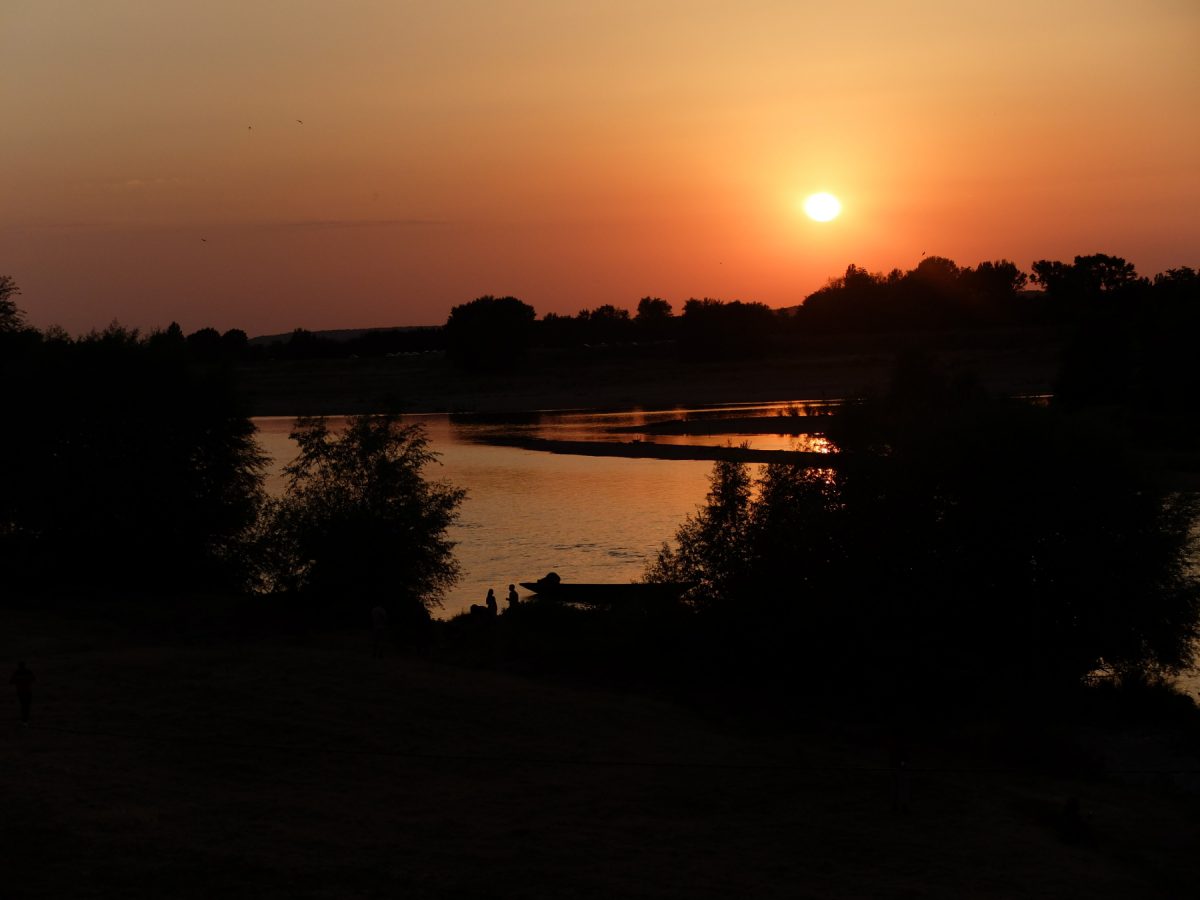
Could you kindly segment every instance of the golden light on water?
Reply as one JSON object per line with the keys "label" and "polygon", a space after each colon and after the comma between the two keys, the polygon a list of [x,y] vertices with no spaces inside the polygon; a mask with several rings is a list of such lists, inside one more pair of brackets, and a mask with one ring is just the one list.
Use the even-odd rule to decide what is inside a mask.
{"label": "golden light on water", "polygon": [[804,200],[803,207],[805,213],[812,219],[819,222],[827,222],[832,220],[840,214],[842,206],[838,198],[828,192],[819,192],[809,196]]}

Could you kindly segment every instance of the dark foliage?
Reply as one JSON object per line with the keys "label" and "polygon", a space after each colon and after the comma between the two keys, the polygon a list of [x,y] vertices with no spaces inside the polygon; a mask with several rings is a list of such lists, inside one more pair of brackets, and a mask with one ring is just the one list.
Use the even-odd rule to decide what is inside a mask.
{"label": "dark foliage", "polygon": [[12,429],[0,445],[0,555],[7,578],[37,590],[63,586],[120,587],[135,591],[184,590],[209,585],[234,585],[241,576],[240,537],[256,516],[261,497],[262,458],[249,421],[241,412],[227,381],[219,370],[200,372],[187,365],[182,335],[170,331],[144,339],[115,325],[76,341],[52,333],[4,360],[4,416]]}
{"label": "dark foliage", "polygon": [[639,339],[645,341],[656,341],[667,340],[673,336],[672,322],[673,318],[673,310],[671,304],[664,299],[652,297],[644,297],[639,301],[634,319]]}
{"label": "dark foliage", "polygon": [[636,331],[628,311],[606,303],[592,310],[583,309],[575,317],[580,322],[591,343],[612,344],[629,342],[635,337]]}
{"label": "dark foliage", "polygon": [[902,366],[889,396],[860,403],[833,420],[830,431],[842,452],[836,470],[770,465],[752,487],[738,465],[717,464],[708,505],[686,523],[647,574],[654,581],[700,581],[695,606],[711,626],[711,639],[734,670],[791,679],[798,685],[850,688],[985,692],[1032,692],[1074,685],[1096,670],[1170,672],[1187,664],[1200,624],[1196,583],[1186,567],[1190,528],[1196,516],[1195,499],[1153,491],[1105,430],[1053,410],[989,398],[970,381],[947,379],[926,365]]}
{"label": "dark foliage", "polygon": [[1139,319],[1135,395],[1149,416],[1176,413],[1184,420],[1176,423],[1194,437],[1200,422],[1200,355],[1196,351],[1200,333],[1200,273],[1186,266],[1155,275],[1152,290],[1143,305]]}
{"label": "dark foliage", "polygon": [[650,335],[659,335],[669,329],[670,307],[663,301],[657,301],[666,305],[666,317],[649,323],[640,319],[631,319],[628,311],[609,304],[602,305],[594,309],[583,309],[573,316],[550,313],[537,323],[535,334],[537,345],[550,348],[599,347],[628,344],[650,339]]}
{"label": "dark foliage", "polygon": [[12,276],[0,275],[0,365],[25,353],[40,341],[39,333],[27,325],[24,312],[17,304],[15,298],[22,292]]}
{"label": "dark foliage", "polygon": [[686,302],[681,320],[680,331],[683,353],[690,358],[703,360],[747,356],[761,351],[777,328],[778,315],[764,304],[755,302],[725,301],[706,298],[701,300],[690,299]]}
{"label": "dark foliage", "polygon": [[381,603],[393,611],[440,605],[440,597],[458,578],[458,568],[446,530],[455,520],[465,492],[446,483],[426,480],[423,470],[437,460],[420,425],[402,426],[395,415],[355,416],[340,434],[331,432],[324,418],[300,418],[291,436],[299,445],[299,457],[284,469],[289,479],[285,496],[268,505],[259,530],[260,589],[300,592],[324,606],[350,608],[358,615],[362,608]]}
{"label": "dark foliage", "polygon": [[460,366],[476,371],[504,371],[523,359],[532,341],[536,314],[534,308],[513,297],[484,296],[465,304],[453,307],[444,329],[448,355]]}
{"label": "dark foliage", "polygon": [[983,262],[974,268],[961,268],[948,258],[933,256],[924,258],[915,269],[904,272],[896,268],[884,276],[851,264],[843,275],[807,297],[797,316],[797,327],[814,332],[881,332],[929,329],[988,327],[1034,320],[1032,305],[1022,293],[1028,278],[1009,260]]}
{"label": "dark foliage", "polygon": [[[242,331],[225,332],[218,344],[214,330],[206,327],[187,336],[186,342],[192,361],[285,359],[292,360],[390,356],[447,351],[458,365],[476,370],[502,372],[520,364],[528,349],[603,348],[674,341],[685,358],[695,361],[804,351],[812,342],[840,336],[878,335],[885,350],[911,345],[913,335],[953,334],[955,340],[1010,329],[1035,330],[1039,338],[1077,343],[1082,349],[1074,372],[1097,371],[1095,394],[1123,378],[1136,379],[1147,344],[1140,336],[1145,328],[1161,336],[1162,310],[1179,306],[1172,298],[1195,293],[1186,268],[1174,269],[1147,281],[1124,258],[1096,253],[1069,262],[1040,260],[1032,264],[1032,277],[1008,260],[983,261],[971,268],[939,255],[924,257],[914,269],[874,273],[853,264],[797,307],[773,311],[761,303],[689,299],[681,315],[674,316],[670,302],[649,296],[638,301],[635,314],[609,303],[571,315],[549,313],[537,321],[531,307],[514,298],[483,297],[454,308],[445,326],[378,329],[361,333],[315,333],[302,329],[268,343],[246,341]],[[1097,365],[1107,359],[1119,367],[1132,359],[1132,368],[1105,375]],[[160,339],[177,343],[183,334],[169,328]],[[1143,359],[1151,368],[1159,358],[1147,351]],[[1063,384],[1068,395],[1076,386]]]}
{"label": "dark foliage", "polygon": [[10,333],[25,329],[24,312],[18,307],[14,298],[22,292],[13,277],[6,275],[0,275],[0,333]]}
{"label": "dark foliage", "polygon": [[1043,287],[1050,302],[1068,316],[1114,310],[1119,303],[1128,303],[1150,283],[1138,275],[1133,264],[1121,258],[1104,254],[1094,254],[1086,256],[1076,256],[1073,263],[1039,260],[1032,264],[1032,280]]}
{"label": "dark foliage", "polygon": [[1186,266],[1159,274],[1151,281],[1138,276],[1131,265],[1116,256],[1076,257],[1074,264],[1035,263],[1035,277],[1045,285],[1049,299],[1066,319],[1062,365],[1055,389],[1055,405],[1067,410],[1103,409],[1110,418],[1123,420],[1136,436],[1166,450],[1197,454],[1200,449],[1200,359],[1194,348],[1200,335],[1200,275]]}

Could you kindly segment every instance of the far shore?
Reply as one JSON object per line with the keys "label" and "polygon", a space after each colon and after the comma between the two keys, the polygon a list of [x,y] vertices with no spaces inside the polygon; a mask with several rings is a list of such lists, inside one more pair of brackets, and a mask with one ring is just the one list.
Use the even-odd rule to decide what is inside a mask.
{"label": "far shore", "polygon": [[[819,401],[839,400],[885,389],[897,354],[895,346],[866,349],[830,348],[769,358],[711,361],[682,361],[673,350],[613,348],[575,351],[535,351],[523,362],[485,373],[460,371],[438,353],[382,358],[268,361],[238,367],[235,378],[251,416],[345,415],[375,412],[495,414],[570,409],[661,409],[729,403]],[[991,391],[1013,395],[1049,392],[1058,366],[1058,347],[1041,335],[1028,341],[934,348],[951,373],[973,373]]]}

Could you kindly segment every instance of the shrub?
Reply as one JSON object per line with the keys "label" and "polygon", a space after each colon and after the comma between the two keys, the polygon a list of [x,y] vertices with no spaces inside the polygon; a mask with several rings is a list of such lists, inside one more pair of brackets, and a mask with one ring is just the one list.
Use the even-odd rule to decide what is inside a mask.
{"label": "shrub", "polygon": [[404,425],[393,415],[365,415],[352,418],[340,435],[331,432],[324,418],[300,418],[291,436],[300,445],[298,458],[284,469],[289,481],[284,496],[268,505],[260,531],[263,561],[259,587],[303,592],[323,602],[355,596],[379,603],[391,597],[403,606],[435,607],[460,574],[446,530],[454,523],[465,492],[444,482],[427,480],[423,470],[437,459],[420,425]]}

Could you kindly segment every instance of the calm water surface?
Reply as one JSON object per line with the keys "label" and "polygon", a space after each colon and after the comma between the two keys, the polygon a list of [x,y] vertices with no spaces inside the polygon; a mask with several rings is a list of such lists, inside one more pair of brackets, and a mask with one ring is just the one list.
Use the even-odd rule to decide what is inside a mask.
{"label": "calm water surface", "polygon": [[[556,455],[480,442],[501,432],[570,440],[653,440],[662,442],[718,445],[730,440],[764,449],[798,448],[806,439],[781,435],[653,436],[630,432],[609,435],[608,428],[634,426],[683,416],[713,418],[769,414],[788,409],[783,403],[687,410],[536,414],[504,420],[425,415],[404,418],[423,425],[440,460],[426,475],[468,489],[459,524],[451,530],[464,577],[446,598],[442,615],[453,615],[483,600],[489,587],[502,599],[509,583],[534,580],[552,570],[565,580],[580,582],[623,582],[639,577],[664,541],[671,539],[680,523],[704,501],[712,462]],[[288,438],[293,418],[256,418],[260,442],[273,461],[267,486],[274,493],[283,489],[281,467],[295,457],[296,447]]]}

